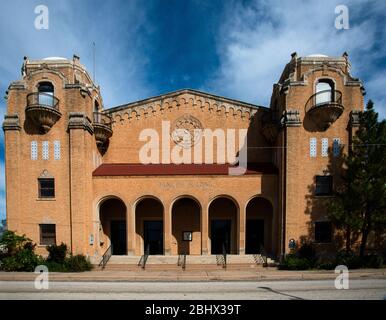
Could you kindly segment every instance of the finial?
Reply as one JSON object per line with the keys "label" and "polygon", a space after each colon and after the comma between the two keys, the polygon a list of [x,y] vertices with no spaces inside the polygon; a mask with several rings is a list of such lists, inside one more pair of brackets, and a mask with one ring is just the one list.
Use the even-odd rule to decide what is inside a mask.
{"label": "finial", "polygon": [[293,59],[296,59],[297,57],[297,52],[293,52],[291,55],[292,60]]}

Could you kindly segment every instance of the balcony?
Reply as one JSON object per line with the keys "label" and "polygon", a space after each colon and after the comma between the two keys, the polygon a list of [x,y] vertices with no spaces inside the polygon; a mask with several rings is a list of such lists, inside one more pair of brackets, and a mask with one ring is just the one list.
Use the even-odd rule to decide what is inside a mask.
{"label": "balcony", "polygon": [[93,121],[94,133],[98,149],[101,151],[104,151],[106,147],[106,144],[108,140],[112,135],[112,120],[110,116],[106,114],[99,112],[94,112],[93,115]]}
{"label": "balcony", "polygon": [[342,92],[335,90],[323,90],[312,95],[309,99],[306,104],[306,113],[321,130],[326,130],[340,117],[343,112],[344,108],[342,104]]}
{"label": "balcony", "polygon": [[41,128],[44,133],[47,133],[57,121],[61,118],[61,114],[59,110],[59,100],[54,96],[52,94],[39,92],[35,92],[27,95],[27,106],[25,111],[27,116],[38,126]]}

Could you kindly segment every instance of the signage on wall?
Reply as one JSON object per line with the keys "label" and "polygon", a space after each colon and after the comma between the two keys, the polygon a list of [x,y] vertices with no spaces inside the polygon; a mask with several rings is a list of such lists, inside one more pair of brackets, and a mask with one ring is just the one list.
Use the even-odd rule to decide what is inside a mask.
{"label": "signage on wall", "polygon": [[183,234],[183,241],[192,241],[192,232],[188,231],[184,231]]}

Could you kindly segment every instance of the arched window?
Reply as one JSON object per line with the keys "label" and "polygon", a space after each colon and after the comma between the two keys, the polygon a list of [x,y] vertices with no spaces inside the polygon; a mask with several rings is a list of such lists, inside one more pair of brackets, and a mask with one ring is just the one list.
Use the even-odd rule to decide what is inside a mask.
{"label": "arched window", "polygon": [[39,100],[39,104],[42,105],[51,106],[49,107],[54,107],[54,86],[49,82],[42,82],[38,84]]}
{"label": "arched window", "polygon": [[316,85],[316,105],[330,102],[334,101],[334,83],[332,80],[328,79],[319,79]]}

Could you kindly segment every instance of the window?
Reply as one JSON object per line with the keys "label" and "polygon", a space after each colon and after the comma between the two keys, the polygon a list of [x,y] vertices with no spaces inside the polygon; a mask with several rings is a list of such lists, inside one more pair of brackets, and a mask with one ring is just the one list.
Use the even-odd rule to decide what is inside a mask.
{"label": "window", "polygon": [[339,138],[334,138],[333,141],[333,155],[334,157],[338,157],[339,156],[341,151],[340,140]]}
{"label": "window", "polygon": [[43,160],[48,160],[49,158],[49,142],[47,141],[43,141],[42,144],[42,156]]}
{"label": "window", "polygon": [[315,242],[322,243],[330,243],[332,240],[332,225],[330,221],[317,221],[319,222],[315,222]]}
{"label": "window", "polygon": [[54,107],[54,86],[49,82],[42,82],[38,84],[39,100],[39,104],[47,106]]}
{"label": "window", "polygon": [[56,140],[55,142],[54,140],[54,160],[60,160],[60,141]]}
{"label": "window", "polygon": [[328,138],[322,138],[322,157],[327,157],[328,155]]}
{"label": "window", "polygon": [[322,196],[327,195],[331,195],[332,193],[332,176],[316,176],[316,186],[315,195]]}
{"label": "window", "polygon": [[37,160],[38,156],[38,146],[37,141],[31,141],[31,160]]}
{"label": "window", "polygon": [[326,103],[333,101],[334,101],[334,95],[333,97],[334,91],[334,84],[332,80],[328,79],[319,79],[318,84],[317,82],[315,90],[316,92],[316,105]]}
{"label": "window", "polygon": [[317,139],[315,138],[310,138],[310,157],[316,157],[317,151]]}
{"label": "window", "polygon": [[56,244],[56,225],[54,224],[40,224],[40,245],[51,245]]}
{"label": "window", "polygon": [[39,198],[54,198],[55,196],[55,183],[53,178],[40,178],[38,179],[39,187]]}

